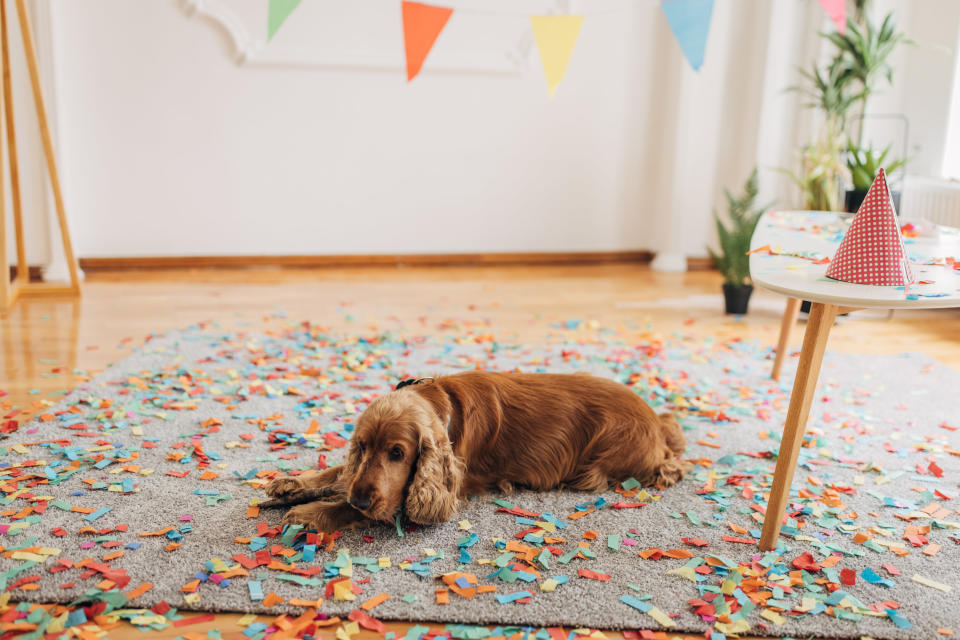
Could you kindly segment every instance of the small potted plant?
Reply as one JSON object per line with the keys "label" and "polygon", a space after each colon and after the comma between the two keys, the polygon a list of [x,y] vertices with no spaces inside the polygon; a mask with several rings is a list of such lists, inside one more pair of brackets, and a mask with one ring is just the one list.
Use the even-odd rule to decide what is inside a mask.
{"label": "small potted plant", "polygon": [[730,314],[743,314],[747,312],[748,302],[753,290],[749,269],[749,251],[751,239],[760,217],[767,207],[756,207],[755,202],[758,192],[757,168],[755,168],[743,187],[743,192],[738,198],[725,189],[725,195],[728,206],[729,227],[715,210],[714,214],[720,246],[719,252],[707,247],[710,255],[724,279],[723,288],[725,300],[725,313]]}
{"label": "small potted plant", "polygon": [[[877,156],[871,144],[865,149],[858,149],[849,141],[848,146],[847,164],[853,188],[845,191],[845,211],[856,213],[880,169],[884,168],[888,176],[902,167],[906,164],[907,159],[893,160],[885,163],[887,157],[891,150],[890,145]],[[900,191],[891,190],[891,196],[894,202],[895,209],[899,212],[900,202]]]}

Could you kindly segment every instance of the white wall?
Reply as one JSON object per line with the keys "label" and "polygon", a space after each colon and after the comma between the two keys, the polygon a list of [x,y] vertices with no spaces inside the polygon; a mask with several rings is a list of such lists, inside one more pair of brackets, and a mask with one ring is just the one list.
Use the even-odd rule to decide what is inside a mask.
{"label": "white wall", "polygon": [[[656,2],[569,2],[569,10],[588,13],[564,82],[549,100],[535,49],[530,50],[518,73],[460,73],[441,69],[474,57],[481,68],[490,58],[479,53],[486,37],[498,51],[526,30],[524,15],[496,17],[455,13],[418,78],[408,85],[403,72],[399,0],[356,0],[352,3],[304,2],[269,46],[310,47],[311,21],[324,12],[356,11],[378,16],[370,30],[349,37],[327,23],[327,37],[345,52],[335,68],[238,65],[233,41],[212,21],[187,11],[178,0],[49,0],[52,11],[60,151],[67,205],[79,256],[402,253],[653,249],[700,256],[711,237],[710,211],[726,186],[737,188],[759,161],[765,193],[784,206],[796,205],[795,194],[774,167],[791,164],[797,144],[808,137],[811,117],[784,88],[797,82],[796,66],[808,66],[819,46],[815,31],[830,24],[815,0],[717,0],[705,65],[697,75],[690,72]],[[897,94],[897,105],[915,118],[912,140],[934,158],[948,101],[952,54],[931,68],[917,53],[897,79],[910,95]],[[911,24],[924,31],[945,31],[928,10],[956,21],[955,0],[921,0],[904,6]],[[370,50],[382,59],[395,55],[395,69],[359,68],[349,60]],[[549,0],[523,0],[505,6],[532,13],[555,8]]]}

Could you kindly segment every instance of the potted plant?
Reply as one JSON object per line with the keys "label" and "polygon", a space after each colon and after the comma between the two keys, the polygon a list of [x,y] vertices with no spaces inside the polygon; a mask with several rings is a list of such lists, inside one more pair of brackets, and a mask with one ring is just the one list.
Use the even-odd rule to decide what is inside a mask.
{"label": "potted plant", "polygon": [[748,253],[751,239],[758,221],[766,207],[756,207],[755,202],[758,191],[757,169],[755,167],[738,198],[725,189],[725,195],[728,206],[729,227],[715,210],[714,214],[720,247],[719,252],[707,247],[710,255],[724,279],[723,288],[725,300],[725,313],[730,314],[742,314],[746,313],[753,286],[750,278]]}
{"label": "potted plant", "polygon": [[879,28],[872,24],[868,16],[863,15],[863,24],[859,25],[852,20],[848,20],[845,33],[835,32],[820,34],[836,46],[838,52],[835,62],[843,67],[849,80],[853,80],[859,89],[855,98],[859,103],[860,109],[860,118],[857,130],[856,140],[862,143],[864,120],[868,100],[876,88],[877,80],[882,77],[886,79],[888,84],[892,84],[893,72],[889,59],[899,43],[914,44],[901,32],[897,32],[894,14],[889,12],[884,18]]}
{"label": "potted plant", "polygon": [[[834,45],[835,53],[826,66],[813,65],[812,71],[799,71],[806,81],[805,86],[791,88],[804,94],[808,99],[805,106],[819,110],[824,116],[824,127],[817,139],[801,149],[799,174],[786,171],[803,192],[805,208],[816,210],[843,210],[843,183],[850,179],[847,174],[853,167],[844,160],[844,152],[850,141],[862,142],[867,102],[883,79],[892,84],[893,69],[888,60],[900,43],[913,43],[897,30],[893,14],[887,14],[878,28],[867,16],[869,0],[854,0],[853,18],[847,21],[845,33],[827,32],[819,34]],[[853,132],[848,132],[851,112],[857,112],[859,117]]]}
{"label": "potted plant", "polygon": [[[845,211],[856,213],[880,169],[884,168],[888,176],[906,164],[907,159],[892,160],[884,164],[887,157],[891,150],[891,146],[887,147],[877,156],[871,144],[865,149],[858,149],[852,142],[848,142],[847,149],[847,163],[853,188],[845,191]],[[895,209],[899,212],[900,200],[900,191],[890,190]]]}

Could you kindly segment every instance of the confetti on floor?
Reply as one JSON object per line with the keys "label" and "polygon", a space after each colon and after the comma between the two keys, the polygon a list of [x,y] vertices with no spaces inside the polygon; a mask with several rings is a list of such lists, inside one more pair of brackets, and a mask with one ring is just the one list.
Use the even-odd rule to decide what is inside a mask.
{"label": "confetti on floor", "polygon": [[[4,404],[0,468],[0,632],[41,630],[47,634],[96,624],[107,630],[120,618],[146,629],[182,627],[184,636],[214,610],[268,613],[270,624],[246,619],[246,637],[312,637],[323,627],[346,639],[362,628],[383,633],[382,620],[445,620],[450,638],[510,637],[515,630],[469,626],[494,621],[524,629],[538,640],[597,635],[587,629],[562,635],[553,624],[652,630],[627,636],[662,640],[662,631],[710,631],[712,640],[735,634],[899,638],[952,634],[959,626],[954,604],[960,561],[960,441],[954,396],[960,375],[921,356],[836,356],[826,362],[778,551],[765,553],[756,548],[790,386],[769,381],[769,350],[752,343],[653,333],[628,345],[612,331],[573,320],[558,323],[557,339],[542,345],[514,344],[481,328],[447,321],[426,337],[403,332],[337,335],[304,323],[265,335],[228,333],[204,326],[151,339],[133,355],[21,425],[20,409]],[[658,409],[676,411],[688,434],[688,457],[698,464],[682,483],[664,492],[629,479],[603,493],[550,492],[484,496],[468,501],[450,524],[421,528],[407,524],[325,535],[279,525],[281,511],[257,508],[264,484],[277,475],[327,467],[343,459],[355,419],[369,401],[406,377],[475,368],[563,372],[586,371],[624,381]],[[38,608],[28,602],[72,603],[71,607]],[[413,625],[406,637],[417,638],[428,629]]]}

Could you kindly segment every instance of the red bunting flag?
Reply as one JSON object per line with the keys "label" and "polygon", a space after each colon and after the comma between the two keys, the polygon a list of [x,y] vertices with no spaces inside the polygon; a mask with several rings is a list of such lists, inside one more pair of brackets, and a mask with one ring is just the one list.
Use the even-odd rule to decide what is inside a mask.
{"label": "red bunting flag", "polygon": [[453,9],[403,0],[402,5],[402,13],[408,82],[418,75],[425,59],[453,12]]}
{"label": "red bunting flag", "polygon": [[819,0],[820,5],[830,17],[838,29],[839,33],[844,34],[846,27],[846,0]]}

